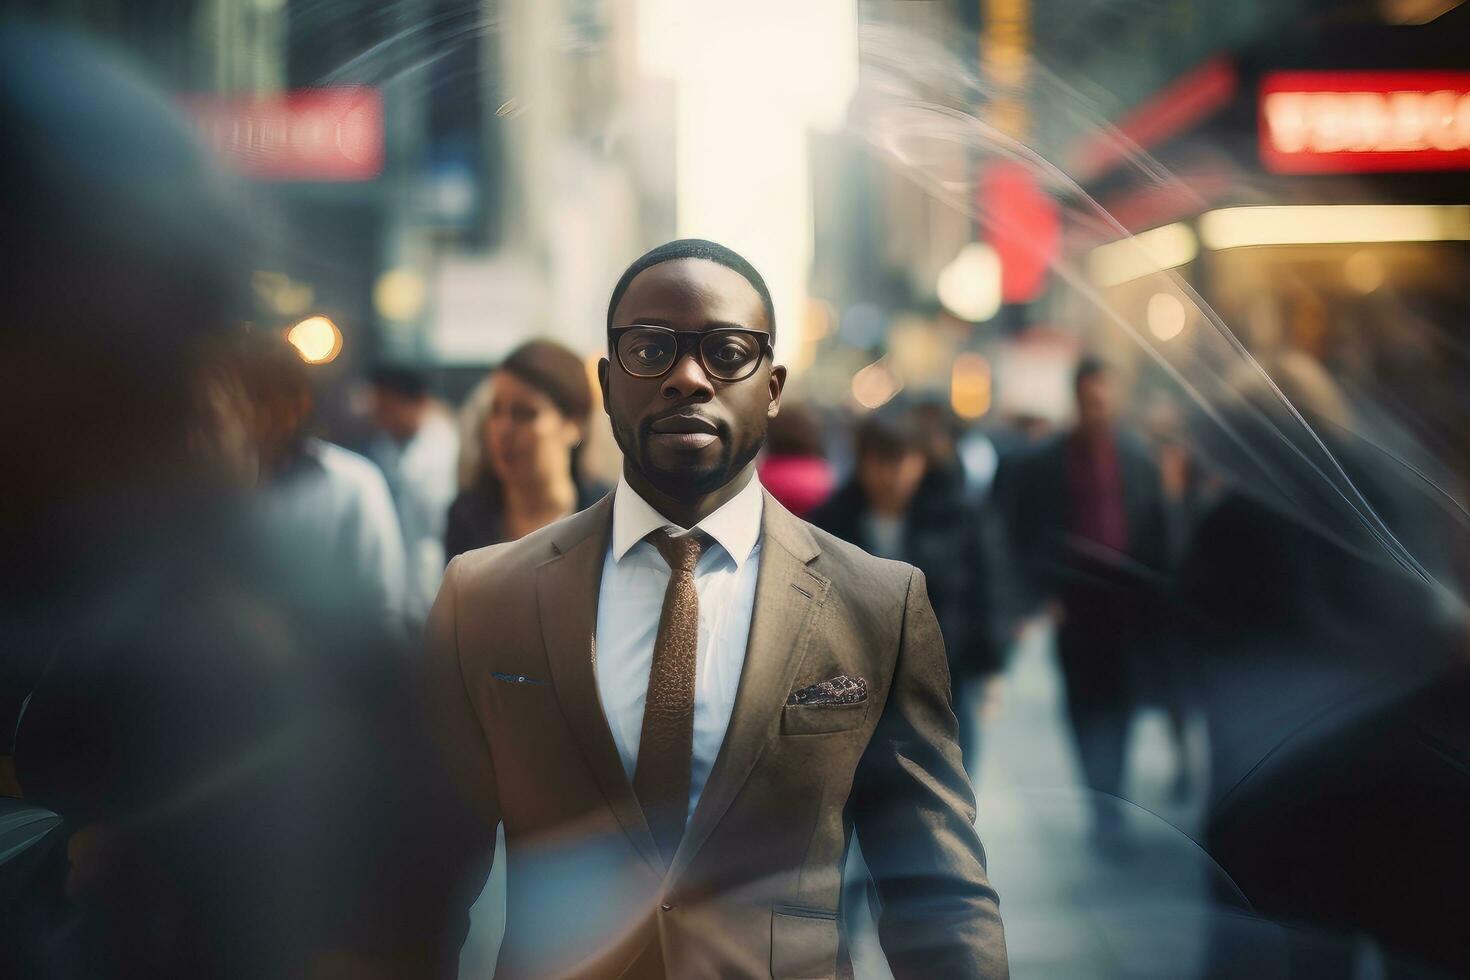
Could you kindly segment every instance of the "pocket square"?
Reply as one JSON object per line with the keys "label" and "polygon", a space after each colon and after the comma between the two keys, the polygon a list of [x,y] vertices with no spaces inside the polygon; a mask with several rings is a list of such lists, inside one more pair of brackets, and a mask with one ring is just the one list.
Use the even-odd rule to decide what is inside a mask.
{"label": "pocket square", "polygon": [[545,681],[523,675],[516,675],[500,672],[492,672],[492,677],[497,680],[508,683],[517,684],[521,684],[544,685]]}
{"label": "pocket square", "polygon": [[832,678],[792,692],[788,698],[786,705],[826,706],[862,703],[867,697],[867,684],[863,678],[839,675]]}

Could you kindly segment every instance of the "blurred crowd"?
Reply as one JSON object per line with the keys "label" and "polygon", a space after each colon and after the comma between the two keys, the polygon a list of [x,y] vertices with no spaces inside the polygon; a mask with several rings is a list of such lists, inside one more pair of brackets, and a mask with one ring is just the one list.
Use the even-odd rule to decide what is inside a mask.
{"label": "blurred crowd", "polygon": [[[236,325],[249,233],[228,195],[158,98],[72,42],[8,32],[0,42],[0,124],[36,136],[2,158],[8,249],[0,420],[9,457],[0,558],[6,593],[0,616],[0,779],[0,976],[398,976],[454,953],[426,948],[420,929],[435,911],[418,840],[450,831],[430,752],[419,743],[407,663],[448,559],[518,537],[591,505],[617,476],[583,452],[601,404],[582,355],[546,338],[517,347],[456,407],[437,399],[430,374],[386,364],[366,378],[371,436],[350,451],[314,420],[312,371],[278,332]],[[1306,513],[1286,511],[1212,461],[1181,400],[1137,403],[1123,368],[1083,356],[1073,373],[1074,421],[1057,429],[1024,417],[963,426],[945,402],[897,399],[875,410],[836,414],[793,401],[773,421],[759,479],[792,512],[874,554],[920,567],[945,636],[960,737],[974,779],[987,720],[1005,708],[1007,664],[1019,636],[1040,624],[1054,634],[1070,733],[1087,785],[1101,804],[1124,795],[1130,724],[1142,706],[1163,709],[1179,747],[1176,793],[1203,801],[1203,845],[1260,915],[1342,936],[1373,936],[1405,977],[1470,973],[1456,895],[1470,862],[1464,819],[1470,811],[1470,661],[1460,592],[1462,527],[1428,505],[1410,473],[1351,437],[1351,403],[1309,358],[1268,365],[1270,375],[1421,566],[1417,570],[1342,540]],[[1312,941],[1291,952],[1299,976],[1345,975],[1352,944]],[[1099,857],[1126,861],[1132,845],[1112,806],[1098,805],[1090,836]],[[30,86],[39,61],[69,64],[78,88]],[[1204,766],[1183,750],[1185,728],[1201,720],[1209,737]],[[75,150],[98,127],[116,135],[106,162]],[[1224,975],[1237,950],[1217,950]],[[1272,391],[1251,410],[1276,410]]]}

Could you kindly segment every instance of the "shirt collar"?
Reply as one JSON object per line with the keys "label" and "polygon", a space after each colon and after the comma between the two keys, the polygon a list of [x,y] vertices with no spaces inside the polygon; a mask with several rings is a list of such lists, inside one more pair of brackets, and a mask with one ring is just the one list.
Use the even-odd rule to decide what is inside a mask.
{"label": "shirt collar", "polygon": [[[754,551],[760,535],[763,506],[762,486],[754,473],[747,485],[734,497],[695,525],[722,547],[740,570]],[[615,561],[619,561],[640,541],[653,531],[665,527],[681,528],[665,517],[629,486],[624,476],[620,475],[613,501],[612,553]]]}

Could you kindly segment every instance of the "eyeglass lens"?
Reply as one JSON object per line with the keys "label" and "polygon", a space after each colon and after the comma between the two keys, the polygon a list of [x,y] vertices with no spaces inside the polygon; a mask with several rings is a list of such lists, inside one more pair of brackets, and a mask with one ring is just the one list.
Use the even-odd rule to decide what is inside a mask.
{"label": "eyeglass lens", "polygon": [[[700,360],[707,373],[720,380],[739,380],[748,374],[762,353],[762,345],[753,335],[741,332],[721,330],[704,334],[697,340]],[[672,331],[653,328],[635,328],[625,332],[618,340],[618,353],[621,364],[628,373],[640,377],[656,377],[670,370],[678,358],[679,348],[678,335]]]}

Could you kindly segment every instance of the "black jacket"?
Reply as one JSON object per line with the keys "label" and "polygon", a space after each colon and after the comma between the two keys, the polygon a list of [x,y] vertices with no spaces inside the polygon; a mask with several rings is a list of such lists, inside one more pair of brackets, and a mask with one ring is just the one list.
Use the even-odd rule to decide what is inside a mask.
{"label": "black jacket", "polygon": [[[990,674],[1003,668],[1004,599],[998,531],[985,513],[966,503],[956,485],[941,475],[927,479],[916,495],[907,518],[902,559],[920,569],[926,577],[930,598],[941,626],[953,675]],[[853,477],[808,518],[812,524],[869,551],[873,543],[864,539],[862,519],[867,507],[861,487]]]}
{"label": "black jacket", "polygon": [[[485,480],[459,494],[453,502],[448,513],[445,537],[445,550],[446,562],[465,552],[507,541],[503,510],[494,485]],[[577,496],[576,511],[583,511],[607,494],[609,488],[599,483],[589,483],[579,480],[576,484]]]}
{"label": "black jacket", "polygon": [[1071,433],[1052,438],[1002,464],[995,491],[1002,504],[1014,560],[1025,584],[1028,602],[1036,604],[1077,589],[1102,589],[1111,592],[1158,593],[1162,572],[1168,565],[1166,519],[1159,473],[1144,443],[1126,432],[1117,435],[1117,451],[1129,540],[1126,555],[1108,555],[1071,535],[1072,504],[1067,464]]}

